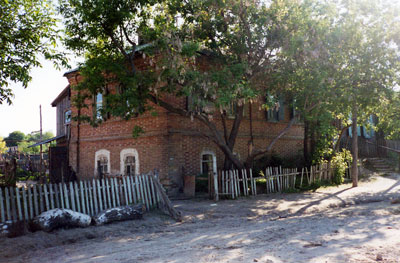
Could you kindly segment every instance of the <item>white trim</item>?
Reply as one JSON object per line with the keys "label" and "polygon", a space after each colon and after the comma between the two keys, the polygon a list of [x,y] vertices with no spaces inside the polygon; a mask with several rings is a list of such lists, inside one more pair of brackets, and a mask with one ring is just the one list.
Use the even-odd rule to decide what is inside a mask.
{"label": "white trim", "polygon": [[132,148],[126,148],[128,149],[123,149],[120,153],[120,174],[122,175],[124,174],[125,158],[128,156],[134,156],[135,158],[135,173],[137,176],[140,172],[139,165],[139,158],[137,150]]}
{"label": "white trim", "polygon": [[203,173],[202,168],[203,158],[202,160],[203,155],[208,154],[213,156],[213,172],[216,173],[217,173],[217,164],[216,155],[213,151],[207,150],[203,150],[200,155],[200,169],[201,173]]}
{"label": "white trim", "polygon": [[105,149],[101,149],[101,150],[96,151],[95,156],[95,165],[94,174],[97,175],[97,161],[100,156],[106,156],[107,158],[107,172],[108,174],[111,170],[110,161],[110,151],[109,151]]}

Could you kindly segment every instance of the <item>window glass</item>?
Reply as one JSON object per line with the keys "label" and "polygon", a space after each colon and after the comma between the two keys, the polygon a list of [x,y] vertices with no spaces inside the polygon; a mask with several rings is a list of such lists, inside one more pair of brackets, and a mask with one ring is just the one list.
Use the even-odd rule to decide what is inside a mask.
{"label": "window glass", "polygon": [[213,155],[209,154],[203,154],[202,157],[202,167],[201,165],[202,170],[202,174],[206,174],[210,172],[213,172]]}
{"label": "window glass", "polygon": [[106,156],[99,156],[97,162],[97,167],[99,174],[109,173],[108,172],[108,160]]}
{"label": "window glass", "polygon": [[131,175],[135,175],[135,157],[133,156],[127,156],[126,155],[124,165],[125,163],[124,172],[125,170],[125,175],[129,176]]}
{"label": "window glass", "polygon": [[98,119],[102,119],[102,115],[101,111],[103,107],[103,95],[102,93],[98,93],[96,96],[96,118]]}
{"label": "window glass", "polygon": [[65,124],[69,124],[71,121],[71,115],[72,117],[71,112],[71,110],[69,110],[65,112],[64,118],[64,122]]}

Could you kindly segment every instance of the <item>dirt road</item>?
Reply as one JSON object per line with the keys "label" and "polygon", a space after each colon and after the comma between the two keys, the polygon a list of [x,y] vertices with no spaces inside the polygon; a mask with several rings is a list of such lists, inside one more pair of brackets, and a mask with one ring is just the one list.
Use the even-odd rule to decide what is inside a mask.
{"label": "dirt road", "polygon": [[162,215],[155,213],[146,214],[144,220],[117,223],[105,226],[82,229],[61,230],[50,233],[38,232],[12,239],[0,238],[0,262],[183,262],[323,262],[400,262],[400,204],[391,204],[400,198],[400,176],[393,175],[389,177],[372,177],[366,182],[362,182],[358,188],[352,188],[348,185],[321,189],[313,193],[260,195],[254,198],[221,201],[217,203],[206,200],[176,201],[175,205],[184,215],[184,222],[177,223]]}

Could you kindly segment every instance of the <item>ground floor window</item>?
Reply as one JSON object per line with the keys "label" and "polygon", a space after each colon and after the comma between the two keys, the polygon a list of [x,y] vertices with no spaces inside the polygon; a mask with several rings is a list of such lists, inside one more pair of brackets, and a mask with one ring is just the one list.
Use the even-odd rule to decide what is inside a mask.
{"label": "ground floor window", "polygon": [[108,150],[102,149],[95,152],[95,174],[99,175],[97,176],[102,176],[103,174],[110,173],[110,168],[111,170],[110,163],[110,153]]}
{"label": "ground floor window", "polygon": [[127,176],[140,174],[139,173],[139,158],[137,150],[132,148],[127,148],[129,149],[123,149],[120,154],[120,158],[121,162],[120,167],[120,173],[123,175],[127,175]]}
{"label": "ground floor window", "polygon": [[216,157],[214,153],[209,151],[204,151],[201,155],[201,173],[203,174],[207,174],[211,172],[217,172]]}

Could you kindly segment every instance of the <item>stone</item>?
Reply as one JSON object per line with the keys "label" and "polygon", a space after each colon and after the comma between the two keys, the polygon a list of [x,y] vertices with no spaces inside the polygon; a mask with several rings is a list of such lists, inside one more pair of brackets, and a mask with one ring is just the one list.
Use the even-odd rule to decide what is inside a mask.
{"label": "stone", "polygon": [[93,218],[94,221],[96,225],[101,225],[109,223],[116,221],[121,221],[137,219],[142,219],[144,210],[144,205],[140,204],[136,205],[130,205],[122,206],[101,211],[96,215]]}
{"label": "stone", "polygon": [[378,253],[376,256],[376,261],[382,261],[383,259],[383,258],[382,254]]}
{"label": "stone", "polygon": [[85,214],[73,211],[69,209],[62,209],[56,208],[42,213],[34,218],[33,223],[36,229],[42,230],[48,232],[58,228],[86,227],[90,225],[92,220],[90,216]]}

